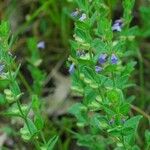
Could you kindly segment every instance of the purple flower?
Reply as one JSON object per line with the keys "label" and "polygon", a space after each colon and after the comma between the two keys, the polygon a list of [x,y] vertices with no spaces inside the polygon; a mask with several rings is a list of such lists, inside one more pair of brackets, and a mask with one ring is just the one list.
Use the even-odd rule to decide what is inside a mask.
{"label": "purple flower", "polygon": [[83,22],[87,17],[85,13],[83,13],[79,19],[79,21],[82,21]]}
{"label": "purple flower", "polygon": [[69,73],[72,74],[74,73],[75,69],[75,65],[72,63],[69,68]]}
{"label": "purple flower", "polygon": [[111,63],[113,64],[117,64],[118,63],[118,59],[116,55],[114,54],[112,54],[111,59]]}
{"label": "purple flower", "polygon": [[37,45],[37,48],[41,49],[45,49],[45,42],[44,41],[40,41]]}
{"label": "purple flower", "polygon": [[4,74],[3,73],[4,67],[6,67],[2,64],[0,64],[0,75]]}
{"label": "purple flower", "polygon": [[79,14],[79,10],[77,10],[71,13],[72,18],[73,17],[77,17]]}
{"label": "purple flower", "polygon": [[117,19],[119,20],[116,20],[112,27],[112,30],[115,31],[121,32],[123,23],[121,19]]}
{"label": "purple flower", "polygon": [[115,24],[119,24],[121,27],[123,24],[123,23],[122,19],[117,19],[115,22]]}
{"label": "purple flower", "polygon": [[100,64],[104,64],[106,62],[107,54],[101,54],[98,59],[98,63]]}
{"label": "purple flower", "polygon": [[103,68],[99,66],[95,66],[95,70],[97,73],[101,72]]}

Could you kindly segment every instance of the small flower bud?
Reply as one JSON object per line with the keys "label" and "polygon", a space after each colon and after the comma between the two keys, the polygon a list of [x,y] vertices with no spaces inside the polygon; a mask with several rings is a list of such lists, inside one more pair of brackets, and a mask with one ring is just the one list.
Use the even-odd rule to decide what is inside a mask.
{"label": "small flower bud", "polygon": [[114,54],[112,54],[111,59],[111,63],[113,64],[117,64],[118,63],[118,59],[116,55]]}
{"label": "small flower bud", "polygon": [[37,48],[41,49],[45,49],[45,42],[44,41],[40,41],[37,45]]}
{"label": "small flower bud", "polygon": [[112,27],[112,30],[115,31],[121,32],[123,24],[123,23],[121,19],[117,19],[119,20],[116,20]]}
{"label": "small flower bud", "polygon": [[107,54],[101,54],[98,59],[98,63],[100,64],[104,64],[106,62]]}
{"label": "small flower bud", "polygon": [[71,64],[69,68],[69,73],[72,75],[74,73],[75,69],[75,65],[73,64]]}
{"label": "small flower bud", "polygon": [[99,66],[95,66],[95,70],[97,73],[101,72],[103,68]]}
{"label": "small flower bud", "polygon": [[85,13],[83,13],[79,19],[79,21],[83,22],[87,17]]}
{"label": "small flower bud", "polygon": [[76,9],[77,10],[71,13],[71,17],[77,17],[79,15],[79,11],[80,10]]}

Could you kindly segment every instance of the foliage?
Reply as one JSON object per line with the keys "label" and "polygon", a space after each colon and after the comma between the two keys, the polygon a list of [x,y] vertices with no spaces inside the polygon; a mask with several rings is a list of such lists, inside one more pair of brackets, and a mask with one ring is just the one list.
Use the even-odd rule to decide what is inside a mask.
{"label": "foliage", "polygon": [[[49,149],[49,150],[53,149],[55,143],[57,142],[58,136],[55,136],[46,141],[43,133],[44,123],[43,117],[41,116],[40,89],[38,89],[42,87],[42,79],[44,75],[40,69],[38,67],[40,63],[39,59],[40,59],[37,51],[36,50],[35,52],[37,43],[34,39],[29,39],[28,46],[30,47],[31,53],[31,58],[29,58],[29,62],[31,62],[31,64],[29,68],[32,73],[33,77],[35,83],[32,85],[34,85],[32,93],[31,92],[32,101],[31,103],[27,105],[25,104],[21,104],[20,100],[23,94],[20,89],[19,84],[16,79],[19,71],[20,65],[19,65],[16,69],[14,65],[15,63],[15,59],[9,51],[11,48],[11,42],[13,39],[9,36],[10,34],[9,24],[6,22],[2,22],[0,26],[1,40],[1,44],[0,57],[1,65],[4,65],[4,69],[2,73],[1,74],[1,80],[5,80],[8,81],[7,84],[4,89],[4,93],[1,97],[2,101],[6,101],[1,103],[7,105],[7,111],[4,111],[4,115],[6,115],[10,117],[20,117],[23,121],[23,126],[20,130],[20,132],[22,139],[26,141],[30,141],[31,139],[35,145],[36,149]],[[28,114],[32,112],[33,113],[33,117],[31,119],[31,115]],[[3,85],[5,82],[2,81]]]}
{"label": "foliage", "polygon": [[[150,118],[149,113],[149,101],[150,97],[149,92],[149,49],[150,25],[149,21],[150,11],[149,0],[88,0],[26,0],[22,1],[18,0],[6,0],[0,2],[0,19],[6,21],[1,21],[0,26],[0,115],[1,119],[0,126],[0,149],[4,150],[11,149],[33,149],[50,150],[54,149],[63,150],[87,149],[94,150],[106,150],[104,149],[127,150],[150,150],[150,132],[149,128]],[[66,88],[70,83],[70,75],[72,80],[71,92]],[[73,40],[68,41],[73,33],[74,28]],[[65,63],[69,53],[70,53],[66,67]],[[58,98],[64,97],[62,101]],[[69,106],[69,113],[66,112]],[[69,42],[71,46],[69,50]],[[61,79],[61,83],[57,82]],[[73,20],[75,23],[73,27]]]}
{"label": "foliage", "polygon": [[[129,26],[132,19],[132,11],[135,1],[125,0],[122,2],[123,10],[123,16],[118,20],[113,23],[109,6],[104,0],[87,1],[85,0],[76,0],[78,7],[76,15],[73,15],[75,22],[74,36],[75,40],[70,42],[71,44],[71,54],[69,57],[69,61],[71,65],[69,70],[72,75],[72,89],[77,93],[82,94],[82,102],[74,105],[70,108],[69,112],[77,117],[77,126],[83,129],[84,133],[74,133],[79,145],[87,147],[92,150],[101,149],[108,149],[110,146],[114,149],[139,149],[136,143],[135,139],[139,122],[142,117],[141,115],[129,117],[131,102],[126,94],[126,89],[133,85],[130,79],[136,63],[134,62],[132,57],[130,57],[132,53],[138,49],[136,45],[135,37],[139,34],[139,30],[137,26]],[[140,9],[146,13],[147,9]],[[85,17],[83,19],[83,13]],[[72,64],[75,66],[72,68]]]}

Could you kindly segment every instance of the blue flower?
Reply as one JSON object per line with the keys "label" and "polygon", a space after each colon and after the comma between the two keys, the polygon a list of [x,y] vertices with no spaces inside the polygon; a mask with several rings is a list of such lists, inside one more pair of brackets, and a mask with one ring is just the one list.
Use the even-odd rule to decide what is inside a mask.
{"label": "blue flower", "polygon": [[79,21],[82,21],[83,22],[87,17],[85,13],[83,13],[79,19]]}
{"label": "blue flower", "polygon": [[40,41],[37,45],[37,48],[41,49],[45,49],[45,42],[44,41]]}
{"label": "blue flower", "polygon": [[102,71],[103,69],[103,68],[99,66],[95,66],[95,71],[98,73]]}
{"label": "blue flower", "polygon": [[112,54],[111,57],[111,63],[113,64],[117,64],[118,63],[118,59],[116,55],[114,54]]}
{"label": "blue flower", "polygon": [[79,14],[79,10],[77,10],[71,13],[72,18],[73,17],[77,17]]}
{"label": "blue flower", "polygon": [[104,64],[105,63],[107,58],[107,54],[101,54],[98,59],[98,63],[100,64]]}
{"label": "blue flower", "polygon": [[4,74],[3,73],[4,67],[6,67],[2,64],[0,64],[0,75]]}
{"label": "blue flower", "polygon": [[122,19],[117,19],[116,21],[115,19],[115,24],[119,24],[121,27],[123,24],[123,23]]}
{"label": "blue flower", "polygon": [[72,63],[69,68],[69,73],[72,74],[74,73],[75,69],[75,65]]}
{"label": "blue flower", "polygon": [[121,32],[123,23],[121,19],[117,19],[119,20],[116,20],[112,27],[112,30],[115,31]]}

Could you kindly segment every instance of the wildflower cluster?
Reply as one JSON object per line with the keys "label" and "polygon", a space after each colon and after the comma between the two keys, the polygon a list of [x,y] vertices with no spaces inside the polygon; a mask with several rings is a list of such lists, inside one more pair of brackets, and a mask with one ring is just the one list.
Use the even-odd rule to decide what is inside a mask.
{"label": "wildflower cluster", "polygon": [[[71,45],[71,54],[68,59],[71,63],[69,71],[72,76],[72,90],[78,95],[82,96],[82,103],[77,103],[70,108],[69,112],[77,117],[77,126],[85,129],[83,134],[75,133],[79,145],[87,147],[94,150],[99,149],[107,149],[109,141],[112,138],[114,142],[110,143],[111,147],[125,149],[130,149],[135,146],[134,139],[134,135],[137,129],[137,126],[141,116],[137,116],[130,118],[128,115],[130,108],[129,98],[125,97],[125,89],[130,85],[129,78],[134,68],[135,63],[127,58],[127,63],[125,55],[128,51],[129,43],[133,42],[134,38],[128,38],[132,35],[126,31],[133,29],[128,27],[132,18],[128,16],[131,15],[132,9],[134,5],[134,1],[126,0],[123,1],[124,15],[123,13],[122,19],[116,20],[113,25],[110,16],[110,8],[104,0],[96,0],[92,1],[82,0],[77,0],[78,8],[72,15],[75,19],[75,30],[74,36],[75,40],[70,41]],[[133,33],[132,37],[136,36]]]}

